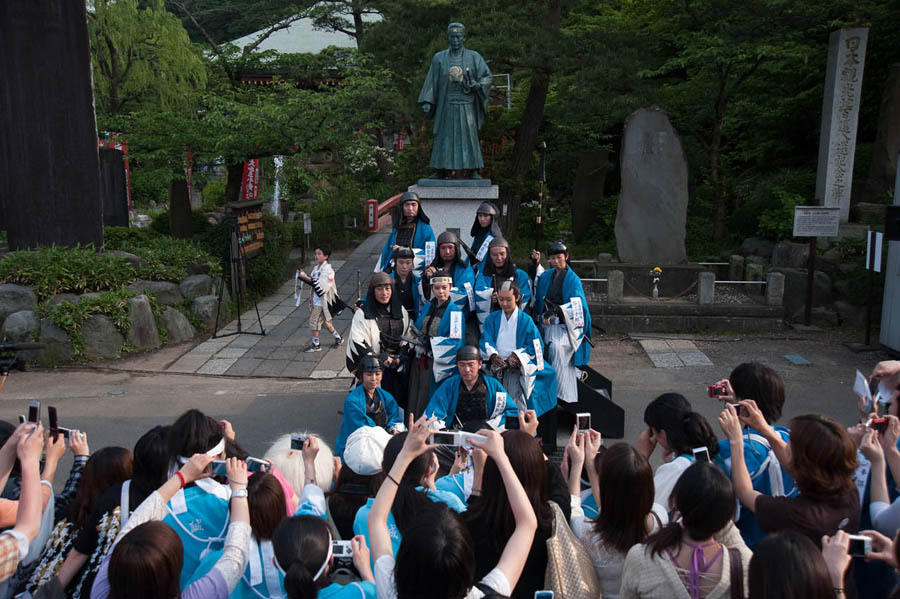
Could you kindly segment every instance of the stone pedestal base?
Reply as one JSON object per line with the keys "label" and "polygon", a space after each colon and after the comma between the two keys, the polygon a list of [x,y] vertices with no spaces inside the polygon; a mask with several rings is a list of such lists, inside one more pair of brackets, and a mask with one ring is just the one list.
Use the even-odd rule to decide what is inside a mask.
{"label": "stone pedestal base", "polygon": [[[423,209],[430,221],[436,237],[446,230],[451,230],[459,235],[464,243],[471,246],[472,238],[469,233],[476,216],[476,210],[483,201],[490,201],[496,203],[499,197],[499,187],[495,185],[466,186],[458,185],[425,186],[417,184],[411,186],[407,189],[419,195]],[[477,252],[477,247],[472,249]]]}

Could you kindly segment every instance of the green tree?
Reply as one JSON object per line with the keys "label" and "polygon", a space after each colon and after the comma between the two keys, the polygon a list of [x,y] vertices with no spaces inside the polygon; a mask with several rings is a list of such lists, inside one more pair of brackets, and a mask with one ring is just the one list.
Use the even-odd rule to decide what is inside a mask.
{"label": "green tree", "polygon": [[128,113],[150,104],[171,108],[186,108],[186,100],[194,90],[205,86],[206,72],[202,59],[193,49],[189,38],[178,20],[164,9],[162,0],[147,2],[145,8],[139,8],[137,0],[96,0],[89,15],[89,30],[91,39],[96,109],[99,117]]}
{"label": "green tree", "polygon": [[315,27],[323,30],[340,32],[355,38],[358,48],[361,47],[368,25],[365,19],[382,14],[374,2],[363,0],[332,0],[319,2],[313,6],[309,16],[313,19]]}

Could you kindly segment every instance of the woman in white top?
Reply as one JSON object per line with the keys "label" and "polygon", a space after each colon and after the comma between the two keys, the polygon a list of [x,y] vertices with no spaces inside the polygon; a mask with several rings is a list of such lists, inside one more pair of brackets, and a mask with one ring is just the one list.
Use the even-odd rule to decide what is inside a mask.
{"label": "woman in white top", "polygon": [[681,520],[664,527],[649,537],[646,542],[632,547],[626,556],[620,592],[621,599],[726,599],[733,596],[731,574],[734,560],[739,559],[743,582],[743,590],[747,588],[748,565],[752,555],[732,522],[736,507],[736,498],[731,482],[719,468],[707,462],[696,462],[685,470],[676,484],[672,494],[674,506],[681,515]]}
{"label": "woman in white top", "polygon": [[426,442],[430,433],[429,426],[435,419],[422,418],[414,422],[410,416],[409,432],[402,448],[373,502],[368,520],[372,551],[375,561],[375,578],[378,599],[409,599],[421,597],[436,599],[479,599],[490,592],[508,596],[518,581],[530,550],[537,524],[534,510],[503,449],[503,438],[495,431],[481,430],[477,432],[487,438],[484,442],[472,441],[472,445],[484,450],[495,462],[502,476],[517,526],[506,544],[497,566],[479,582],[474,581],[474,557],[471,540],[461,518],[444,506],[437,504],[420,514],[415,524],[404,535],[394,563],[387,519],[397,486],[409,464],[419,455],[434,447]]}
{"label": "woman in white top", "polygon": [[[571,527],[590,555],[599,579],[603,599],[618,599],[626,554],[633,545],[643,542],[648,534],[667,521],[667,513],[659,515],[652,511],[654,494],[653,473],[649,462],[635,449],[626,443],[616,443],[598,455],[601,438],[598,432],[591,430],[581,435],[575,428],[566,449],[569,461],[568,478],[572,504]],[[592,488],[598,490],[595,500],[599,508],[597,520],[586,519],[581,504],[580,490],[582,468],[585,464]]]}
{"label": "woman in white top", "polygon": [[702,415],[693,411],[689,402],[679,393],[665,393],[654,400],[645,408],[644,421],[648,426],[641,434],[636,444],[637,450],[649,460],[657,445],[662,449],[664,463],[654,473],[655,502],[665,511],[671,511],[670,497],[674,487],[681,475],[694,461],[693,449],[706,447],[710,461],[718,452],[718,441],[710,425]]}

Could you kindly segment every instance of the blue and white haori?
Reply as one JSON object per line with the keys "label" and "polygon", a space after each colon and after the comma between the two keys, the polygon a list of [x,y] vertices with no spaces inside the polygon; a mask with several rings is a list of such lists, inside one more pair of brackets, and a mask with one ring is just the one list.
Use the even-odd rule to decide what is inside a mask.
{"label": "blue and white haori", "polygon": [[[436,250],[436,238],[432,228],[429,224],[419,220],[416,225],[416,229],[412,243],[412,249],[414,253],[413,272],[417,277],[421,277],[425,266],[433,261]],[[396,226],[392,231],[382,251],[378,262],[374,269],[375,272],[386,270],[389,266],[393,266],[393,247],[396,243],[397,231]]]}
{"label": "blue and white haori", "polygon": [[[455,374],[444,381],[433,393],[424,414],[429,418],[434,417],[438,419],[432,426],[438,430],[453,427],[454,423],[453,419],[456,413],[462,379],[459,374]],[[486,396],[488,419],[486,423],[495,429],[505,425],[507,418],[518,418],[518,410],[515,404],[510,398],[505,388],[496,378],[482,373],[486,388]]]}
{"label": "blue and white haori", "polygon": [[[430,350],[433,360],[431,387],[432,391],[444,380],[456,372],[456,353],[465,343],[465,318],[461,309],[450,300],[439,322],[437,336],[430,337]],[[432,310],[433,301],[427,303],[420,313],[415,325],[415,330],[422,333],[428,313]],[[416,351],[418,356],[423,355],[427,349],[417,344]]]}
{"label": "blue and white haori", "polygon": [[[488,275],[484,273],[479,273],[475,280],[475,310],[480,325],[484,326],[484,321],[491,312],[491,299],[494,292],[493,281],[493,275]],[[523,269],[516,268],[514,278],[520,289],[521,297],[519,307],[523,308],[531,303],[532,295],[532,283],[527,273]]]}
{"label": "blue and white haori", "polygon": [[[504,385],[512,396],[511,398],[521,410],[524,405],[528,409],[532,409],[540,416],[557,406],[557,382],[556,373],[552,367],[544,358],[544,346],[538,329],[531,318],[517,308],[515,348],[511,353],[515,353],[520,363],[518,371],[507,370],[504,374]],[[507,360],[498,349],[498,336],[502,320],[506,316],[502,310],[497,310],[489,315],[483,324],[480,349],[486,363],[494,353]],[[515,384],[505,384],[508,377],[517,379]]]}

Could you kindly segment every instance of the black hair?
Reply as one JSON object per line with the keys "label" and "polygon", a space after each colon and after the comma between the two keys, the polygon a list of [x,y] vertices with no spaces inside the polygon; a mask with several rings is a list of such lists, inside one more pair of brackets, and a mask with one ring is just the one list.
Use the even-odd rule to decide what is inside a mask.
{"label": "black hair", "polygon": [[324,571],[317,580],[312,580],[325,561],[329,551],[329,542],[330,536],[327,522],[319,517],[309,516],[295,516],[282,521],[275,530],[272,539],[274,553],[279,565],[285,573],[284,582],[285,591],[289,599],[315,599],[319,590],[329,578]]}
{"label": "black hair", "polygon": [[644,421],[649,427],[666,432],[668,446],[678,454],[691,454],[694,447],[706,447],[711,458],[718,453],[718,440],[707,420],[700,414],[692,411],[689,403],[682,395],[675,393],[666,393],[658,397],[647,406],[644,413]]}
{"label": "black hair", "polygon": [[167,479],[169,460],[169,453],[167,447],[167,437],[170,426],[155,426],[141,436],[136,443],[133,450],[133,468],[132,479],[146,488],[155,489],[162,485]]}
{"label": "black hair", "polygon": [[768,423],[772,424],[780,418],[785,400],[785,389],[783,380],[779,374],[771,368],[758,362],[751,362],[738,365],[728,377],[737,399],[749,399],[754,400]]}
{"label": "black hair", "polygon": [[328,499],[328,505],[329,511],[341,537],[346,539],[354,537],[353,524],[357,511],[366,503],[368,498],[375,497],[379,488],[385,477],[383,472],[367,475],[358,474],[345,464],[340,470],[333,490]]}
{"label": "black hair", "polygon": [[661,555],[664,551],[678,546],[682,541],[684,534],[697,541],[704,541],[723,529],[734,516],[736,499],[731,481],[718,467],[708,462],[695,462],[684,471],[674,486],[671,497],[672,507],[681,513],[682,520],[665,526],[647,539],[647,543],[652,555]]}
{"label": "black hair", "polygon": [[218,444],[223,438],[222,430],[218,422],[196,409],[190,409],[181,415],[169,429],[167,445],[168,445],[170,460],[175,461],[179,456],[190,457],[197,453],[205,453]]}
{"label": "black hair", "polygon": [[245,460],[251,455],[236,441],[227,437],[225,439],[225,453],[227,458],[236,458],[241,460]]}
{"label": "black hair", "polygon": [[[409,465],[399,482],[398,489],[391,508],[391,512],[401,534],[405,536],[408,529],[418,514],[427,510],[434,503],[422,492],[416,490],[433,460],[433,450],[429,450],[415,458]],[[384,451],[382,463],[382,472],[386,473],[390,471],[405,441],[408,433],[404,432],[393,436],[388,442]]]}
{"label": "black hair", "polygon": [[317,249],[321,251],[326,258],[330,257],[331,253],[331,250],[329,246],[324,244],[321,244],[314,247],[314,251]]}
{"label": "black hair", "polygon": [[398,599],[417,599],[425,596],[431,599],[462,599],[475,582],[475,558],[472,540],[467,528],[458,514],[444,504],[427,501],[430,505],[424,513],[420,514],[404,534],[397,553],[394,575]]}
{"label": "black hair", "polygon": [[786,530],[766,536],[754,549],[748,572],[749,599],[792,599],[796,598],[827,599],[834,597],[834,592],[828,568],[818,547],[805,535],[793,530]]}

